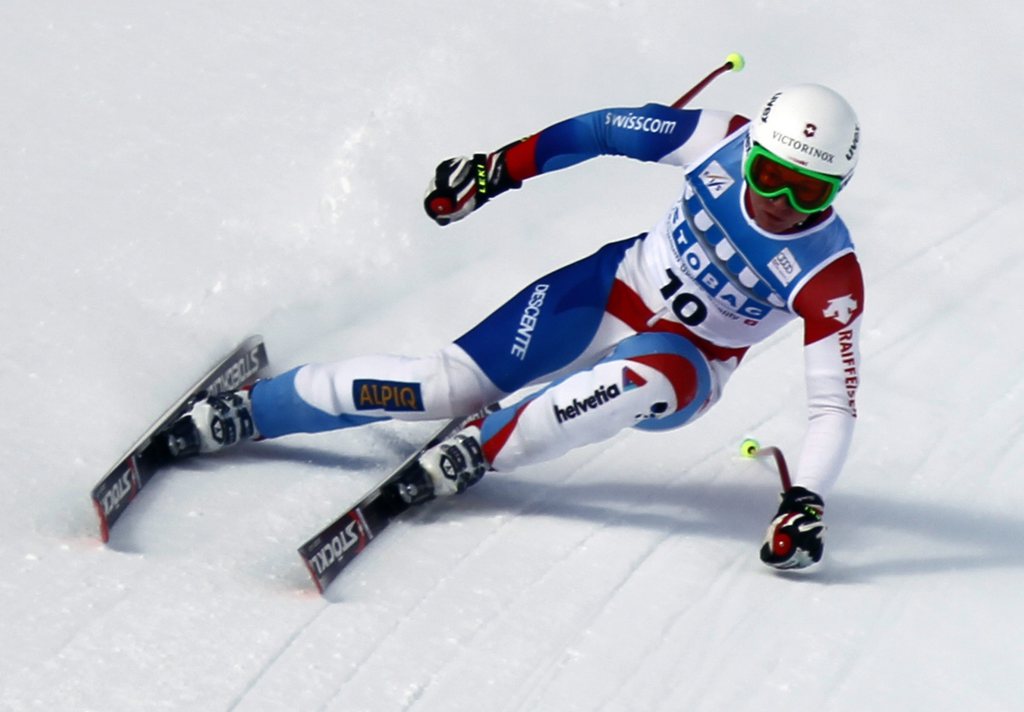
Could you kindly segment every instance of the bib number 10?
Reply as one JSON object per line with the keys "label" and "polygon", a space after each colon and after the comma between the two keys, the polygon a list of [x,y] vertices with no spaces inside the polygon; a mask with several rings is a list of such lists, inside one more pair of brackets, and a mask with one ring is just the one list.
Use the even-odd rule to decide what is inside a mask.
{"label": "bib number 10", "polygon": [[663,298],[670,303],[672,311],[681,322],[689,326],[697,326],[705,320],[708,314],[707,307],[698,296],[690,292],[682,291],[683,283],[680,277],[671,269],[667,267],[666,272],[668,283],[661,287],[660,292]]}

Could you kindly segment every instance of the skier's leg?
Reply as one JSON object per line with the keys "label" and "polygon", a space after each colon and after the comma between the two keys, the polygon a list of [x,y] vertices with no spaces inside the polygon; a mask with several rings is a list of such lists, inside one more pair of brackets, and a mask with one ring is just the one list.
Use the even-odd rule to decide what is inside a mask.
{"label": "skier's leg", "polygon": [[254,421],[262,437],[274,437],[299,432],[313,433],[349,427],[383,419],[424,420],[448,418],[475,412],[502,395],[500,391],[459,347],[450,345],[429,356],[413,357],[386,355],[359,357],[329,364],[309,364],[255,385],[252,393]]}
{"label": "skier's leg", "polygon": [[555,377],[561,369],[585,367],[595,362],[631,330],[624,324],[606,316],[605,307],[622,255],[639,237],[606,245],[592,255],[536,280],[454,343],[430,356],[418,358],[384,355],[354,358],[333,363],[304,365],[277,377],[258,382],[250,392],[227,394],[197,404],[181,423],[181,442],[171,448],[181,455],[214,451],[243,439],[271,438],[298,432],[312,433],[344,428],[389,418],[412,420],[439,419],[471,414],[491,402],[538,379]]}
{"label": "skier's leg", "polygon": [[667,429],[682,426],[700,414],[711,393],[711,373],[704,355],[684,337],[665,333],[644,333],[627,338],[608,356],[592,368],[572,375],[513,405],[489,416],[481,429],[483,453],[492,467],[502,470],[552,459],[578,447],[607,439],[626,427],[646,429]]}
{"label": "skier's leg", "polygon": [[328,364],[307,364],[275,377],[257,382],[251,389],[217,395],[196,403],[174,428],[170,442],[171,451],[179,456],[216,451],[242,440],[258,438],[273,438],[294,433],[313,433],[345,428],[390,418],[416,420],[448,418],[476,411],[502,395],[459,346],[450,345],[430,356],[418,358],[387,355],[360,357]]}
{"label": "skier's leg", "polygon": [[477,481],[487,466],[500,471],[555,458],[575,448],[605,440],[626,427],[657,430],[679,427],[699,416],[712,401],[714,375],[701,351],[680,335],[666,333],[647,333],[630,336],[592,368],[570,375],[517,403],[492,414],[427,453],[421,459],[421,464],[432,477],[437,494],[451,494]]}
{"label": "skier's leg", "polygon": [[306,365],[270,380],[258,382],[252,391],[253,419],[262,437],[274,437],[297,432],[315,432],[343,428],[385,418],[414,420],[447,418],[471,414],[504,395],[579,362],[589,366],[631,331],[626,325],[607,319],[604,308],[623,254],[637,237],[604,246],[592,255],[535,280],[454,343],[429,357],[376,356],[355,358],[335,363]]}

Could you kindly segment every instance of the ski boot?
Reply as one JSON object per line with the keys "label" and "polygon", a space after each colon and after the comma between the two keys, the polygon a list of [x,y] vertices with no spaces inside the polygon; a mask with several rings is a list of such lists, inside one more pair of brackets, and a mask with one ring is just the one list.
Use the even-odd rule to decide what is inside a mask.
{"label": "ski boot", "polygon": [[471,425],[426,451],[420,456],[418,463],[427,476],[434,496],[445,496],[460,493],[481,479],[489,467],[483,454],[480,442],[480,428],[476,425]]}
{"label": "ski boot", "polygon": [[178,419],[166,433],[167,448],[174,459],[215,452],[243,440],[256,439],[259,435],[251,415],[251,402],[249,388],[237,391],[221,393],[198,401],[183,415]]}

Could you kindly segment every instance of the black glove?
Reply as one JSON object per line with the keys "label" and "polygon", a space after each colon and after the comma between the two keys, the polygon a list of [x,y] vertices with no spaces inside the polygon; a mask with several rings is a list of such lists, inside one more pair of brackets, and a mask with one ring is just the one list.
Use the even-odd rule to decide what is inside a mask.
{"label": "black glove", "polygon": [[490,199],[510,189],[521,187],[521,181],[514,181],[509,177],[505,161],[507,146],[490,154],[479,153],[471,157],[448,158],[437,166],[434,178],[429,183],[424,201],[425,210],[430,217],[442,226],[461,219],[484,204]]}
{"label": "black glove", "polygon": [[821,497],[803,487],[793,487],[782,495],[782,501],[777,514],[769,526],[760,553],[761,561],[777,569],[805,568],[821,560],[823,550],[823,537],[825,526],[822,520],[824,506]]}

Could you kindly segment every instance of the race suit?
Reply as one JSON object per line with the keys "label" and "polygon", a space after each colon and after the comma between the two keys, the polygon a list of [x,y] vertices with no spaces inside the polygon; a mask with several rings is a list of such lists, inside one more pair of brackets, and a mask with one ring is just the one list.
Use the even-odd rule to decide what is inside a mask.
{"label": "race suit", "polygon": [[419,420],[465,415],[514,392],[518,398],[481,422],[481,441],[488,462],[498,471],[554,458],[575,447],[601,441],[628,427],[662,431],[693,421],[717,401],[727,380],[750,346],[761,341],[798,316],[803,319],[805,367],[809,425],[792,483],[827,496],[841,470],[852,437],[859,366],[858,339],[865,294],[861,272],[846,225],[830,207],[783,236],[769,233],[754,224],[742,171],[748,120],[729,113],[706,110],[682,110],[652,104],[637,108],[607,109],[564,120],[506,149],[509,176],[518,182],[605,154],[679,166],[684,170],[683,193],[648,232],[604,245],[592,255],[536,280],[455,342],[426,357],[379,355],[302,366],[252,388],[253,417],[263,437],[337,429],[388,418]]}

